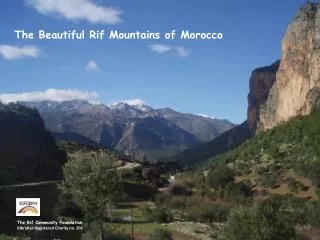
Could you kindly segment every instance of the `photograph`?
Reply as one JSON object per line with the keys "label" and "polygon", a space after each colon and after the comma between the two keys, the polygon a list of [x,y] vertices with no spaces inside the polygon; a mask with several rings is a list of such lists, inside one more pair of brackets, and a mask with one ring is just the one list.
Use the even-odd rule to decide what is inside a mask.
{"label": "photograph", "polygon": [[320,0],[152,0],[0,0],[0,240],[320,240]]}

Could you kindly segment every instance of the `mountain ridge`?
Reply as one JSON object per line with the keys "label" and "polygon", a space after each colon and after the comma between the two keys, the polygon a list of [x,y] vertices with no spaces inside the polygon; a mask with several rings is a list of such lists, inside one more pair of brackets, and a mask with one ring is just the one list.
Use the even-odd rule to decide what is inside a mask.
{"label": "mountain ridge", "polygon": [[130,104],[122,102],[109,106],[102,104],[92,104],[87,101],[81,100],[73,100],[69,101],[53,101],[19,102],[28,107],[35,108],[39,111],[45,123],[46,127],[60,139],[65,140],[71,139],[83,143],[92,141],[103,147],[119,150],[139,159],[154,161],[168,157],[200,143],[208,141],[216,137],[222,133],[236,126],[227,120],[214,119],[192,114],[181,113],[170,108],[154,109],[149,106],[142,104]]}

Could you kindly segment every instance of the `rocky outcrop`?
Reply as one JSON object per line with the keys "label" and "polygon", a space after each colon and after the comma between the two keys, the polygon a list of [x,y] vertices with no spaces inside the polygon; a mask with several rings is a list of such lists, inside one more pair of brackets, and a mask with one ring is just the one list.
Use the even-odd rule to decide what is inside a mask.
{"label": "rocky outcrop", "polygon": [[309,2],[301,8],[299,12],[291,24],[290,24],[282,42],[282,55],[280,67],[277,73],[275,82],[270,90],[268,98],[265,103],[260,105],[260,109],[259,118],[257,122],[257,131],[271,128],[298,115],[306,115],[310,113],[317,104],[319,104],[320,94],[319,88],[320,86],[320,4],[312,3]]}
{"label": "rocky outcrop", "polygon": [[249,85],[250,90],[248,96],[248,103],[247,120],[250,131],[254,133],[256,131],[257,125],[260,120],[260,106],[264,104],[267,100],[269,95],[270,90],[276,80],[276,74],[279,67],[280,61],[276,61],[276,62],[269,66],[265,67],[261,67],[256,69],[252,72],[250,80]]}

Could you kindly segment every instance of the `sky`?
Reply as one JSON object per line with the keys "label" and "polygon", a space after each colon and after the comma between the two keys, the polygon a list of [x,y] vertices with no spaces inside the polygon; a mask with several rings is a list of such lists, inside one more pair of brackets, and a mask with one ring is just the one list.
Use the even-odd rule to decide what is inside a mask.
{"label": "sky", "polygon": [[[281,41],[289,24],[306,0],[288,0],[284,1],[274,0],[263,1],[249,0],[240,1],[236,0],[186,0],[182,1],[160,0],[119,1],[115,0],[0,0],[0,100],[4,102],[19,100],[56,100],[83,99],[108,104],[124,101],[134,104],[144,103],[155,108],[169,107],[182,112],[207,115],[218,118],[228,119],[238,124],[246,119],[247,97],[251,72],[257,67],[269,65],[281,57]],[[109,40],[106,35],[104,39],[63,40],[33,39],[18,39],[14,30],[23,30],[37,34],[40,29],[50,32],[62,32],[66,30],[104,30],[108,32],[115,30],[122,32],[159,32],[162,37],[157,40]],[[223,33],[223,39],[197,40],[180,40],[180,34],[182,30],[205,33],[219,32]],[[176,30],[177,34],[175,39],[165,39],[163,34]]]}

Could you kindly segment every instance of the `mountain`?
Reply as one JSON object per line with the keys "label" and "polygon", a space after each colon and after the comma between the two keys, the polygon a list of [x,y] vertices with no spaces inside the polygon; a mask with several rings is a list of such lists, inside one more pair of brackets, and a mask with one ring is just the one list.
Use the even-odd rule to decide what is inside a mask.
{"label": "mountain", "polygon": [[115,148],[127,155],[130,155],[138,159],[142,159],[146,160],[164,158],[174,154],[199,143],[195,136],[173,124],[163,117],[155,116],[143,117],[145,118],[136,119],[125,127],[122,137]]}
{"label": "mountain", "polygon": [[0,103],[0,160],[0,185],[9,184],[30,182],[35,181],[52,180],[61,178],[61,167],[65,160],[65,153],[59,150],[50,132],[45,129],[44,124],[39,114],[36,110],[30,109],[17,104],[13,104],[5,105]]}
{"label": "mountain", "polygon": [[206,116],[200,115],[186,114],[188,113],[183,114],[169,108],[165,108],[163,109],[159,109],[153,111],[174,124],[181,128],[197,137],[200,142],[206,142],[211,140],[218,136],[222,133],[234,127],[236,125],[227,120],[217,119]]}
{"label": "mountain", "polygon": [[130,105],[127,103],[121,102],[111,106],[110,108],[114,113],[114,114],[118,116],[129,117],[136,117],[152,110],[152,108],[143,104],[139,105]]}
{"label": "mountain", "polygon": [[310,114],[316,108],[320,105],[320,67],[320,4],[307,2],[300,10],[289,26],[282,42],[282,55],[281,59],[268,66],[257,68],[252,72],[249,83],[250,91],[248,95],[248,100],[247,121],[231,130],[227,131],[223,134],[207,143],[186,150],[173,157],[172,159],[188,164],[194,164],[202,162],[217,155],[230,150],[256,134],[267,129],[272,128],[297,116]]}
{"label": "mountain", "polygon": [[246,121],[238,126],[235,127],[223,133],[216,138],[206,143],[198,145],[189,149],[183,151],[170,159],[170,160],[175,161],[181,163],[185,165],[192,166],[196,165],[212,157],[223,153],[236,147],[252,136],[252,134]]}
{"label": "mountain", "polygon": [[134,105],[123,102],[110,106],[99,104],[92,104],[86,101],[77,100],[59,102],[55,101],[21,102],[24,105],[38,110],[44,120],[47,129],[54,133],[57,138],[63,140],[70,140],[84,144],[96,145],[121,151],[138,159],[153,161],[168,157],[188,148],[210,140],[235,126],[236,125],[226,120],[214,119],[207,117],[189,114],[181,113],[169,108],[161,109],[154,109],[143,104],[136,104]]}

